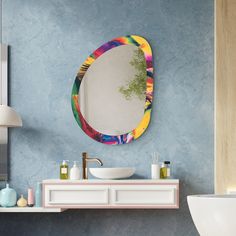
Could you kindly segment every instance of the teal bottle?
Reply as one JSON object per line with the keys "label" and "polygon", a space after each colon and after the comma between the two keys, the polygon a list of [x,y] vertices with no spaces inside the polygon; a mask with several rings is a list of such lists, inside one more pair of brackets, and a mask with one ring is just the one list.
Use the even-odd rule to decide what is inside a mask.
{"label": "teal bottle", "polygon": [[42,187],[40,182],[38,182],[36,187],[35,196],[35,207],[42,207]]}
{"label": "teal bottle", "polygon": [[16,205],[17,197],[16,191],[8,186],[10,185],[8,184],[6,184],[6,188],[2,189],[0,193],[0,203],[2,207],[12,207]]}

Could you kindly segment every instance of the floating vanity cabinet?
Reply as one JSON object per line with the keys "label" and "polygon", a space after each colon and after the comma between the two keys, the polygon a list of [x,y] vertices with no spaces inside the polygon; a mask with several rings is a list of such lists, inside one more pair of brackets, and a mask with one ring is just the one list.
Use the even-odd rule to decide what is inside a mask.
{"label": "floating vanity cabinet", "polygon": [[172,208],[179,209],[179,180],[172,179],[170,180],[78,180],[74,181],[70,180],[43,180],[43,207],[48,208],[61,208],[65,209],[86,208],[128,208],[151,208],[165,208],[167,209]]}

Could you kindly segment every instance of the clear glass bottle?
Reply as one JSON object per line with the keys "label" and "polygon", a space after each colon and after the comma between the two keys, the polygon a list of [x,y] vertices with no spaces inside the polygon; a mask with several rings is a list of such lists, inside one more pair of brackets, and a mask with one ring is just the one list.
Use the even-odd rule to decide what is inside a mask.
{"label": "clear glass bottle", "polygon": [[162,179],[166,179],[166,171],[167,173],[166,167],[164,163],[161,163],[160,174],[160,178]]}
{"label": "clear glass bottle", "polygon": [[165,161],[164,163],[166,166],[166,178],[170,178],[171,176],[170,162],[171,161]]}
{"label": "clear glass bottle", "polygon": [[162,163],[160,171],[160,175],[161,179],[165,179],[170,178],[171,175],[170,170],[170,161],[164,161],[164,163]]}

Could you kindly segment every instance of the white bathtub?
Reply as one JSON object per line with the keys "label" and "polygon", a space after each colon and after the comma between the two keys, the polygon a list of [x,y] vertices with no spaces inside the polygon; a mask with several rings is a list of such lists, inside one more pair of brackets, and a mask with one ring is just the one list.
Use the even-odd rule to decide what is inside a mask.
{"label": "white bathtub", "polygon": [[187,197],[188,203],[193,220],[196,227],[198,231],[201,236],[236,236],[236,195],[193,195]]}

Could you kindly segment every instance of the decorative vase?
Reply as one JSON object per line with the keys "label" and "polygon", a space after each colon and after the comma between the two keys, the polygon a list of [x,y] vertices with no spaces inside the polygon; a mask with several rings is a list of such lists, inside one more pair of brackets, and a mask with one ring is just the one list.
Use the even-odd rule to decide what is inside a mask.
{"label": "decorative vase", "polygon": [[17,197],[16,191],[8,186],[10,185],[8,184],[6,184],[6,188],[2,189],[0,193],[0,203],[2,207],[12,207],[16,205]]}
{"label": "decorative vase", "polygon": [[29,207],[33,207],[34,203],[34,195],[33,190],[34,189],[30,188],[28,190],[28,201],[27,202]]}
{"label": "decorative vase", "polygon": [[27,200],[23,197],[23,193],[17,202],[17,206],[20,207],[26,207],[27,205]]}
{"label": "decorative vase", "polygon": [[42,205],[42,187],[40,182],[38,182],[36,187],[35,196],[35,207],[41,207]]}

